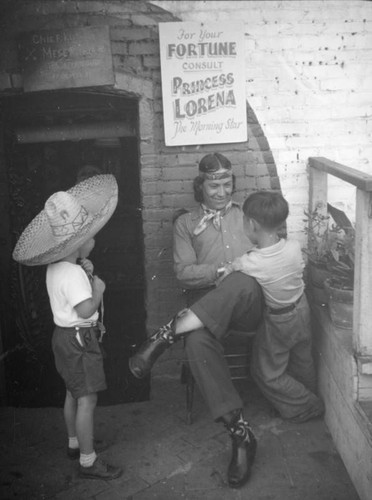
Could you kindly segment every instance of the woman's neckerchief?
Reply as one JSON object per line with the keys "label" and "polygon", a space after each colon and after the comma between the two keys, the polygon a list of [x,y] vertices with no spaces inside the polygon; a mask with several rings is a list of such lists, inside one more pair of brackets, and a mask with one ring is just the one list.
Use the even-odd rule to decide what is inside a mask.
{"label": "woman's neckerchief", "polygon": [[220,210],[216,210],[208,208],[203,204],[201,205],[203,210],[204,215],[192,233],[196,236],[203,232],[207,227],[209,222],[211,221],[218,232],[221,228],[221,219],[230,209],[232,205],[231,199],[224,209]]}

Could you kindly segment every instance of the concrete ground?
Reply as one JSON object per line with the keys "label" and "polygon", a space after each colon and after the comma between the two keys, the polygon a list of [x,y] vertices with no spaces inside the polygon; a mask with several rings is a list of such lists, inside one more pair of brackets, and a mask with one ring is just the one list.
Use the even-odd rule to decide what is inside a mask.
{"label": "concrete ground", "polygon": [[245,499],[264,500],[358,500],[358,496],[322,419],[298,425],[286,423],[276,416],[268,404],[250,383],[238,386],[246,402],[245,415],[252,425],[258,440],[258,450],[250,481],[240,490],[230,489],[226,482],[226,471],[230,456],[230,440],[222,425],[213,423],[196,389],[194,407],[194,421],[190,426],[186,423],[184,387],[177,378],[163,375],[153,377],[151,401],[96,408],[96,437],[104,439],[112,444],[102,455],[107,461],[124,466],[124,473],[119,479],[111,481],[80,479],[77,475],[77,463],[67,459],[65,453],[67,442],[65,437],[62,410],[58,408],[31,409],[19,408],[0,408],[0,499],[107,500],[231,500]]}

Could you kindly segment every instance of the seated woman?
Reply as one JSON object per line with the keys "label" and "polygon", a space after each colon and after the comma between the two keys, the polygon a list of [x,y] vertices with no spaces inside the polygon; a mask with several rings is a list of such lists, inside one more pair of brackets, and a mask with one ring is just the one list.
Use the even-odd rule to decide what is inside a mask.
{"label": "seated woman", "polygon": [[[281,194],[264,191],[254,193],[244,202],[245,228],[249,237],[257,245],[250,252],[234,260],[225,271],[226,277],[219,285],[177,316],[148,339],[136,355],[130,359],[130,368],[133,374],[140,378],[149,373],[153,364],[163,351],[186,333],[186,348],[191,370],[215,420],[223,422],[232,436],[233,453],[228,472],[229,485],[235,487],[243,485],[249,477],[256,450],[256,440],[250,427],[243,417],[241,400],[234,387],[224,357],[221,342],[230,328],[249,331],[258,327],[264,311],[264,319],[255,340],[253,374],[264,394],[280,412],[282,416],[300,422],[322,415],[324,409],[323,404],[315,394],[315,372],[311,354],[311,335],[309,309],[304,291],[302,275],[304,268],[299,242],[279,238],[278,232],[283,226],[288,214],[288,204]],[[265,299],[265,307],[262,298],[262,289]]]}

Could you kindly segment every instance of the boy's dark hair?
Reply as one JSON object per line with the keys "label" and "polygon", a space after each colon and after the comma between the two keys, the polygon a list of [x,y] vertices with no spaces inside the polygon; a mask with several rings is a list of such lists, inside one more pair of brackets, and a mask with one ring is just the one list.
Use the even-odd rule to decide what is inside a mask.
{"label": "boy's dark hair", "polygon": [[243,205],[243,211],[245,216],[255,220],[264,228],[272,230],[283,226],[288,216],[289,210],[288,202],[284,198],[281,193],[270,191],[259,191],[250,195],[245,201]]}
{"label": "boy's dark hair", "polygon": [[[203,196],[202,186],[206,179],[201,176],[197,176],[194,180],[193,182],[194,198],[196,202],[201,203],[204,201]],[[232,180],[233,186],[232,193],[236,192],[235,191],[236,179],[234,173],[232,176]]]}

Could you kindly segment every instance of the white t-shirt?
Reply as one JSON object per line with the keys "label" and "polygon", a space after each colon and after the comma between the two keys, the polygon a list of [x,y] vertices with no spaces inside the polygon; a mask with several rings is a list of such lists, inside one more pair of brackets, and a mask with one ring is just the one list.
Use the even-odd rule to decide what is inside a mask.
{"label": "white t-shirt", "polygon": [[92,289],[88,278],[81,266],[63,261],[47,265],[46,284],[55,325],[63,327],[71,327],[81,325],[90,321],[97,321],[98,317],[98,310],[89,318],[84,319],[80,317],[74,307],[85,300],[92,298]]}
{"label": "white t-shirt", "polygon": [[234,270],[238,270],[255,278],[262,288],[267,306],[277,309],[285,307],[293,303],[303,294],[304,288],[303,276],[304,262],[299,242],[295,240],[289,240],[281,239],[278,243],[262,249],[255,247],[248,253],[234,260],[232,264]]}

